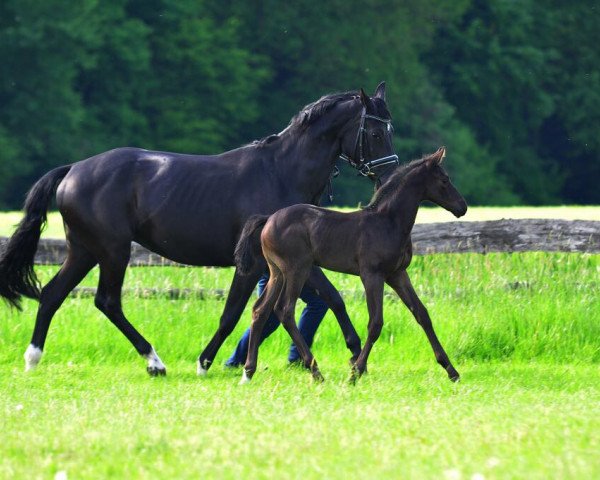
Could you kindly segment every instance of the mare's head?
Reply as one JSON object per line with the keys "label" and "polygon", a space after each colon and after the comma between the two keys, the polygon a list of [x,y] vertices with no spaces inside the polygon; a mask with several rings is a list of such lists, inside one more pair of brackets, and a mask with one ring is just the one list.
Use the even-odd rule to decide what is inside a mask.
{"label": "mare's head", "polygon": [[385,83],[382,81],[371,98],[362,90],[327,95],[307,106],[293,118],[288,129],[295,133],[303,133],[310,131],[313,138],[326,138],[330,140],[336,159],[338,155],[366,176],[370,175],[372,162],[385,161],[398,164],[397,157],[394,153],[392,140],[393,134],[390,114],[386,104],[385,93]]}
{"label": "mare's head", "polygon": [[425,182],[425,192],[424,199],[433,202],[449,211],[457,217],[463,216],[467,210],[467,204],[465,200],[452,183],[442,164],[446,152],[445,147],[441,147],[434,153],[424,158],[423,168],[426,169]]}
{"label": "mare's head", "polygon": [[391,116],[387,107],[385,95],[385,83],[381,82],[375,91],[374,95],[370,98],[361,87],[358,97],[360,104],[360,117],[341,132],[340,143],[341,157],[361,172],[365,176],[371,176],[373,166],[379,166],[383,164],[398,163],[398,157],[394,154],[393,143],[393,128],[391,122]]}

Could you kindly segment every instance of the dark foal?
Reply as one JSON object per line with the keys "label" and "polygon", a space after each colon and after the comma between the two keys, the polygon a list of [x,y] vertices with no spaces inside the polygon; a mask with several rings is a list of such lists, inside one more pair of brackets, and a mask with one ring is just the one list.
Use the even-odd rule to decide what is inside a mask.
{"label": "dark foal", "polygon": [[[32,187],[25,203],[25,216],[0,255],[0,295],[17,307],[22,295],[40,300],[33,334],[25,355],[26,369],[34,368],[40,361],[52,318],[69,293],[95,265],[99,265],[100,275],[95,304],[124,335],[146,361],[150,375],[164,375],[166,369],[152,346],[127,319],[121,306],[121,292],[132,240],[171,260],[195,266],[229,266],[234,264],[234,248],[246,220],[253,214],[270,214],[283,207],[299,203],[318,203],[331,177],[340,156],[362,171],[398,160],[393,152],[391,122],[385,99],[385,86],[382,82],[371,98],[363,90],[327,95],[302,109],[280,133],[218,155],[193,155],[143,150],[136,148],[120,148],[50,171]],[[64,222],[68,249],[67,258],[54,278],[40,290],[34,271],[34,257],[49,205],[54,195]],[[263,270],[260,266],[247,276],[235,274],[218,328],[198,360],[198,374],[205,374],[222,344],[235,326]],[[317,290],[335,314],[353,357],[361,353],[360,340],[351,323],[340,295],[316,266],[308,277],[308,283]]]}
{"label": "dark foal", "polygon": [[257,229],[264,223],[261,235],[262,250],[270,270],[270,278],[263,294],[254,305],[248,355],[241,383],[247,383],[256,371],[259,340],[264,323],[273,309],[296,344],[306,367],[310,369],[315,380],[323,380],[316,361],[297,329],[294,319],[294,308],[300,291],[313,266],[318,265],[326,269],[360,276],[365,289],[369,314],[368,337],[360,354],[352,369],[352,382],[366,370],[368,356],[381,331],[383,323],[383,291],[385,282],[394,289],[424,329],[438,362],[446,371],[451,380],[457,381],[459,376],[435,334],[429,314],[413,288],[406,270],[412,259],[411,232],[420,203],[426,199],[437,204],[459,217],[466,213],[467,205],[464,199],[452,184],[441,164],[446,149],[441,148],[433,154],[400,167],[390,175],[365,209],[349,213],[343,213],[307,205],[297,205],[282,209],[270,216],[266,222],[255,221],[241,237],[237,250],[238,267],[242,272],[251,266],[252,255],[246,253],[253,248],[251,227]]}

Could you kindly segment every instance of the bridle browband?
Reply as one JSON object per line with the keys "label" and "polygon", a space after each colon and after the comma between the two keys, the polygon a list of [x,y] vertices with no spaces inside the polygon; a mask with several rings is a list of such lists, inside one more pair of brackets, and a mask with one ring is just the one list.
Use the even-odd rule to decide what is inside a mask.
{"label": "bridle browband", "polygon": [[398,155],[394,154],[372,160],[366,162],[364,156],[364,139],[366,135],[366,130],[364,126],[366,119],[372,119],[386,124],[388,133],[393,132],[393,127],[390,119],[385,119],[374,115],[366,114],[366,107],[363,106],[361,114],[360,122],[354,146],[354,153],[358,153],[358,162],[350,156],[344,153],[340,154],[340,158],[348,163],[354,168],[358,170],[359,174],[367,177],[375,175],[372,171],[375,168],[392,164],[399,165]]}

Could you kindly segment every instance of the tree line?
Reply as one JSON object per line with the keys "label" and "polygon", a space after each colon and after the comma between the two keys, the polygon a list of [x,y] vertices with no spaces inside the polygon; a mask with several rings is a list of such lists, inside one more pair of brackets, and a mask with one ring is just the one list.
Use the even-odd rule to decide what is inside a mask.
{"label": "tree line", "polygon": [[[29,185],[47,170],[121,145],[190,153],[217,153],[282,130],[301,107],[327,93],[363,88],[371,93],[379,81],[385,80],[395,129],[395,145],[400,158],[407,161],[444,145],[448,146],[448,167],[456,184],[472,204],[515,204],[600,203],[600,51],[594,41],[600,26],[600,12],[594,1],[564,2],[553,0],[457,0],[449,3],[430,0],[381,1],[373,0],[294,1],[202,0],[3,0],[0,9],[0,208],[19,208]],[[346,169],[334,183],[335,203],[346,206],[368,201],[372,186]]]}

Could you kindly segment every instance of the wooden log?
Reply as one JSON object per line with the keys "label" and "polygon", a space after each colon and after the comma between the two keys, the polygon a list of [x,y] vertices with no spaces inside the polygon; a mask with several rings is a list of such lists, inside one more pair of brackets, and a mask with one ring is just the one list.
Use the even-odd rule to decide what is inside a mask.
{"label": "wooden log", "polygon": [[492,221],[435,223],[414,225],[412,237],[415,254],[444,253],[459,253],[474,252],[478,253],[499,252],[520,252],[533,251],[600,253],[600,221],[579,221],[536,219],[513,219]]}
{"label": "wooden log", "polygon": [[[415,254],[420,255],[439,253],[460,253],[517,252],[536,251],[561,252],[600,253],[600,221],[529,219],[504,220],[477,222],[460,222],[418,224],[414,226],[412,236]],[[64,240],[50,239],[41,239],[35,259],[37,264],[61,264],[66,256],[66,245]],[[161,266],[166,265],[181,265],[162,257],[134,243],[132,246],[131,265]],[[7,239],[0,238],[0,248]]]}

